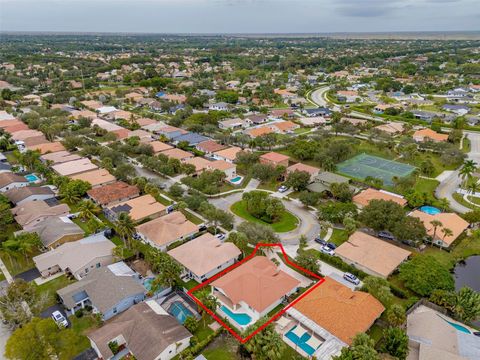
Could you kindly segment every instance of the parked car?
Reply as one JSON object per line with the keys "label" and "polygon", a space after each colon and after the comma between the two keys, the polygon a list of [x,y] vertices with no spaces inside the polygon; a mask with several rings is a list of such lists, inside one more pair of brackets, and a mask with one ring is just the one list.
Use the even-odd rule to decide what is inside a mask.
{"label": "parked car", "polygon": [[220,240],[224,240],[226,237],[226,235],[222,233],[220,233],[215,236]]}
{"label": "parked car", "polygon": [[283,193],[287,191],[288,189],[288,187],[284,185],[283,185],[278,188],[278,192]]}
{"label": "parked car", "polygon": [[327,245],[327,242],[319,237],[317,237],[313,240],[316,242],[322,245]]}
{"label": "parked car", "polygon": [[381,231],[378,233],[378,237],[384,239],[391,240],[395,240],[395,238],[390,232],[386,231]]}
{"label": "parked car", "polygon": [[199,231],[203,231],[207,230],[207,226],[204,224],[200,224],[199,227]]}
{"label": "parked car", "polygon": [[358,285],[360,284],[360,280],[354,275],[350,273],[346,272],[348,273],[344,273],[343,278],[348,281],[356,285]]}
{"label": "parked car", "polygon": [[337,248],[336,244],[329,242],[328,243],[327,241],[326,246],[333,250],[335,250]]}
{"label": "parked car", "polygon": [[335,254],[334,250],[333,250],[327,246],[325,244],[323,247],[322,245],[321,251],[322,253],[332,256],[336,255]]}
{"label": "parked car", "polygon": [[60,311],[57,310],[53,312],[51,316],[53,320],[54,320],[58,327],[68,327],[68,325],[69,325],[67,320],[65,317]]}

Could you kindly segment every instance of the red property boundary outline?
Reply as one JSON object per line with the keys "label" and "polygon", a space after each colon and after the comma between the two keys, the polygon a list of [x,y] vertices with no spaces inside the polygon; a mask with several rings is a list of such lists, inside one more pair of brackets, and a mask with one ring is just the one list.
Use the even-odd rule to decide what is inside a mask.
{"label": "red property boundary outline", "polygon": [[[258,243],[255,247],[253,252],[249,256],[225,269],[211,278],[196,286],[188,291],[187,294],[200,306],[242,344],[249,340],[282,315],[290,308],[306,296],[325,281],[325,279],[318,275],[308,270],[303,268],[291,261],[289,259],[281,243],[268,244],[264,243]],[[218,278],[231,271],[242,264],[251,259],[255,256],[260,247],[279,247],[287,264],[319,280],[318,282],[285,307],[275,314],[265,323],[243,339],[239,334],[230,327],[216,314],[204,305],[193,293],[199,290]]]}

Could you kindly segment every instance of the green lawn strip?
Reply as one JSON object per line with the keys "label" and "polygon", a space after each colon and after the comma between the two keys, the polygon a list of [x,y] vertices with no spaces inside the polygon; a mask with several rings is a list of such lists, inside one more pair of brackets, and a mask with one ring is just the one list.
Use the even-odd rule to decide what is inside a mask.
{"label": "green lawn strip", "polygon": [[383,330],[385,330],[377,324],[373,324],[367,332],[367,333],[374,341],[376,345],[381,339],[383,334]]}
{"label": "green lawn strip", "polygon": [[11,275],[14,276],[35,267],[35,265],[32,260],[32,257],[38,255],[38,253],[33,254],[30,256],[26,257],[20,254],[14,257],[11,256],[3,251],[0,251],[0,256]]}
{"label": "green lawn strip", "polygon": [[469,203],[463,199],[463,195],[462,195],[458,193],[456,193],[452,194],[452,196],[457,202],[466,207],[473,210],[478,210],[479,208],[479,207]]}
{"label": "green lawn strip", "polygon": [[417,192],[423,193],[427,193],[432,195],[436,192],[435,191],[439,184],[439,181],[437,180],[432,179],[418,178],[416,182],[414,187]]}
{"label": "green lawn strip", "polygon": [[257,189],[262,190],[277,191],[281,184],[281,183],[277,181],[272,181],[274,182],[262,183],[264,182],[260,183]]}
{"label": "green lawn strip", "polygon": [[463,146],[461,150],[465,153],[471,152],[470,151],[471,147],[471,143],[470,140],[471,139],[465,138],[463,140]]}
{"label": "green lawn strip", "polygon": [[48,294],[48,300],[45,306],[45,308],[56,304],[57,302],[56,291],[67,286],[68,285],[73,283],[73,280],[68,279],[66,275],[63,275],[59,277],[37,286],[37,292],[41,294]]}
{"label": "green lawn strip", "polygon": [[480,198],[473,196],[468,196],[468,199],[472,202],[476,204],[480,205]]}
{"label": "green lawn strip", "polygon": [[233,360],[237,359],[236,354],[228,349],[217,347],[218,348],[208,349],[203,352],[203,355],[209,360]]}
{"label": "green lawn strip", "polygon": [[71,323],[71,329],[79,336],[78,340],[75,344],[77,351],[77,353],[81,353],[87,349],[91,346],[90,341],[86,336],[87,332],[99,327],[100,325],[96,318],[92,315],[87,315],[80,318],[78,318],[75,316],[71,316],[69,319]]}
{"label": "green lawn strip", "polygon": [[187,219],[188,220],[197,225],[202,224],[204,221],[198,217],[188,211],[184,209],[181,210],[181,211]]}
{"label": "green lawn strip", "polygon": [[246,203],[244,201],[240,201],[233,204],[230,209],[233,213],[242,218],[249,221],[262,224],[270,227],[276,232],[286,232],[294,230],[297,226],[298,220],[294,215],[287,211],[284,211],[278,222],[271,224],[264,221],[253,216],[247,211],[246,207]]}
{"label": "green lawn strip", "polygon": [[332,235],[328,241],[333,243],[338,246],[348,240],[348,234],[345,230],[339,229],[333,229],[333,231]]}
{"label": "green lawn strip", "polygon": [[207,321],[210,320],[210,316],[205,322],[202,318],[199,322],[199,326],[197,330],[195,331],[193,335],[197,337],[198,341],[202,341],[208,337],[209,335],[213,333],[213,330],[207,325],[211,324]]}

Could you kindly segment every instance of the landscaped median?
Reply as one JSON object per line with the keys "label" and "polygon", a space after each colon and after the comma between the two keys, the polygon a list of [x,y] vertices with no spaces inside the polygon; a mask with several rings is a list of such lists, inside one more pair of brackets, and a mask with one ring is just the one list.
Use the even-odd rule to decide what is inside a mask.
{"label": "landscaped median", "polygon": [[248,221],[262,224],[270,227],[276,232],[282,233],[291,231],[295,229],[298,225],[299,221],[297,217],[291,213],[284,209],[276,222],[270,223],[256,217],[250,214],[247,209],[247,203],[244,199],[233,204],[230,209],[234,214]]}

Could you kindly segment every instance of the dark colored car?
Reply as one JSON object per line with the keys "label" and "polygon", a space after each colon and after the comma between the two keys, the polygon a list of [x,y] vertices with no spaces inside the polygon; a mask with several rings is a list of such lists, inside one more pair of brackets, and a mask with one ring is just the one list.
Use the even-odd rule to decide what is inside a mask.
{"label": "dark colored car", "polygon": [[314,241],[322,245],[327,245],[327,242],[319,237],[318,237],[314,239]]}
{"label": "dark colored car", "polygon": [[116,231],[112,228],[111,228],[104,230],[104,236],[109,239],[111,239],[116,235]]}
{"label": "dark colored car", "polygon": [[337,248],[336,244],[329,242],[325,245],[328,247],[333,250],[335,250]]}
{"label": "dark colored car", "polygon": [[381,231],[378,233],[378,237],[384,239],[391,240],[395,240],[395,238],[390,232],[386,231]]}

